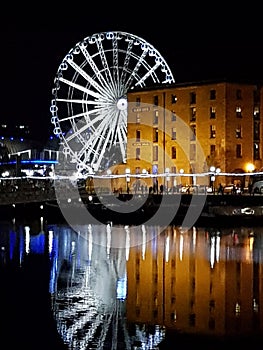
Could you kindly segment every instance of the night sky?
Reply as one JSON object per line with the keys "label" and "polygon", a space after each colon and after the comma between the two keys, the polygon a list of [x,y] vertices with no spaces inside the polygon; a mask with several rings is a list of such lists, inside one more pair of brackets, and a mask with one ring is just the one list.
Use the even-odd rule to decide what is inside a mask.
{"label": "night sky", "polygon": [[[49,111],[54,78],[57,70],[64,57],[74,45],[86,37],[96,33],[107,31],[123,31],[139,36],[155,47],[167,62],[174,76],[176,83],[221,78],[249,79],[263,81],[263,32],[261,22],[256,17],[260,12],[257,8],[243,10],[241,15],[237,10],[231,13],[225,9],[208,9],[204,12],[196,13],[189,3],[189,8],[182,10],[174,9],[170,6],[162,7],[152,5],[150,11],[140,10],[134,5],[128,9],[122,6],[115,9],[113,5],[106,10],[102,4],[96,8],[87,4],[87,9],[69,7],[57,12],[45,10],[41,16],[41,8],[37,10],[38,16],[31,15],[25,11],[23,15],[9,16],[4,20],[6,24],[1,26],[1,76],[2,98],[0,120],[5,121],[13,120],[30,123],[43,138],[53,127],[50,121],[51,115]],[[111,7],[112,14],[108,12]]]}

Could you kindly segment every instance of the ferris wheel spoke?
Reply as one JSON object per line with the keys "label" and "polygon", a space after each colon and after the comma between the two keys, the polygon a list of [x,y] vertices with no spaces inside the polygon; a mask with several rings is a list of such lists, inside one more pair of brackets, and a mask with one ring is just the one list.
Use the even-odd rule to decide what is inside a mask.
{"label": "ferris wheel spoke", "polygon": [[81,91],[96,98],[99,98],[100,95],[97,93],[80,85],[65,79],[61,77],[59,80],[62,82],[63,82],[69,86],[70,86],[79,90],[80,91]]}
{"label": "ferris wheel spoke", "polygon": [[125,149],[124,144],[126,144],[126,136],[123,140],[122,138],[122,134],[120,129],[117,130],[118,136],[120,141],[119,142],[122,156],[123,160],[125,157],[126,147]]}
{"label": "ferris wheel spoke", "polygon": [[105,80],[103,75],[99,69],[98,68],[91,56],[88,52],[86,48],[81,43],[80,48],[86,60],[89,64],[91,68],[101,85],[103,86],[107,85],[107,84],[106,80]]}
{"label": "ferris wheel spoke", "polygon": [[133,41],[129,41],[128,44],[127,51],[125,56],[124,63],[121,76],[121,85],[124,86],[125,86],[125,83],[128,70],[130,60],[131,56],[132,49],[133,45]]}
{"label": "ferris wheel spoke", "polygon": [[[88,153],[90,156],[92,149],[91,145],[92,147],[95,143],[96,144],[100,146],[96,149],[100,150],[102,142],[105,140],[105,135],[109,134],[108,131],[108,120],[104,117],[103,116],[101,124],[97,126],[96,131],[91,137],[83,148],[80,153],[80,157],[81,156],[88,150],[89,153]],[[94,153],[96,153],[97,152],[92,152]],[[106,125],[106,129],[105,127]]]}
{"label": "ferris wheel spoke", "polygon": [[139,70],[140,66],[141,68],[142,62],[143,62],[146,55],[147,55],[147,51],[145,48],[142,53],[134,69],[133,70],[132,74],[130,75],[128,80],[127,81],[125,85],[126,89],[128,90],[132,84],[135,76]]}
{"label": "ferris wheel spoke", "polygon": [[80,46],[80,48],[85,58],[89,64],[94,73],[94,74],[100,83],[100,86],[103,86],[104,90],[103,89],[104,93],[103,95],[108,96],[109,99],[112,99],[112,86],[107,82],[102,73],[98,68],[90,54],[88,52],[86,48],[82,43]]}
{"label": "ferris wheel spoke", "polygon": [[91,120],[90,120],[83,126],[79,129],[78,130],[76,133],[69,136],[65,138],[66,142],[68,142],[75,138],[75,136],[80,134],[84,132],[86,130],[93,127],[96,123],[104,118],[102,114],[100,114],[95,118]]}
{"label": "ferris wheel spoke", "polygon": [[100,41],[97,41],[97,45],[99,52],[102,64],[104,68],[104,73],[105,71],[106,78],[108,85],[112,87],[113,89],[113,81],[110,69],[108,63],[105,53],[104,49],[103,48],[102,41],[98,40]]}
{"label": "ferris wheel spoke", "polygon": [[90,77],[87,73],[83,71],[83,69],[76,64],[73,60],[68,60],[69,63],[75,70],[77,72],[88,82],[99,92],[100,92],[100,94],[104,96],[108,96],[110,98],[112,97],[110,93],[107,92],[107,90],[105,90],[103,86],[95,82],[95,80]]}
{"label": "ferris wheel spoke", "polygon": [[143,84],[148,77],[152,75],[153,75],[154,71],[157,70],[160,65],[160,63],[156,63],[155,66],[150,69],[140,80],[136,82],[135,86],[141,86],[145,85]]}
{"label": "ferris wheel spoke", "polygon": [[113,52],[113,76],[115,79],[115,81],[119,81],[119,59],[118,46],[118,42],[115,36],[112,40]]}
{"label": "ferris wheel spoke", "polygon": [[110,135],[108,132],[105,142],[103,144],[101,151],[99,154],[99,159],[98,157],[97,163],[99,164],[101,163],[103,156],[104,158],[105,151],[107,147],[109,141]]}
{"label": "ferris wheel spoke", "polygon": [[87,117],[91,114],[94,114],[94,111],[92,110],[90,111],[86,111],[75,115],[71,115],[64,118],[62,118],[61,117],[60,122],[64,122],[72,120],[75,120],[79,118]]}

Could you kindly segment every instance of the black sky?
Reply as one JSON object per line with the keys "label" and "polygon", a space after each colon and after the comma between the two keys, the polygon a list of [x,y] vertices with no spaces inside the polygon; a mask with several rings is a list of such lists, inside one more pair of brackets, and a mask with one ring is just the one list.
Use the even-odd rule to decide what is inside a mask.
{"label": "black sky", "polygon": [[111,6],[112,14],[105,9],[101,11],[99,3],[97,8],[78,9],[68,8],[66,13],[42,12],[39,8],[37,17],[30,14],[12,17],[12,21],[5,19],[6,24],[1,26],[1,75],[2,99],[0,114],[0,120],[8,121],[13,120],[31,122],[38,132],[43,135],[51,128],[49,107],[52,96],[51,92],[55,75],[59,65],[64,57],[73,46],[86,37],[95,33],[114,30],[128,32],[141,37],[155,47],[165,59],[178,83],[191,81],[224,78],[263,80],[263,32],[261,23],[256,19],[257,9],[244,9],[242,16],[236,12],[230,13],[225,10],[214,12],[197,14],[189,2],[189,9],[175,11],[169,6],[153,9],[149,12],[141,10],[137,7],[129,11],[122,6],[115,9]]}

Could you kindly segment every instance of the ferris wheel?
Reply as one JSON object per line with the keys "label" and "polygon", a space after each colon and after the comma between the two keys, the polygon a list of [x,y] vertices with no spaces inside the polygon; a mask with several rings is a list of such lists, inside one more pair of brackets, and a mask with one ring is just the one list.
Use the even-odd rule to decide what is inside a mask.
{"label": "ferris wheel", "polygon": [[165,60],[154,47],[138,36],[124,32],[113,31],[97,33],[87,37],[75,45],[62,60],[55,77],[55,85],[52,91],[53,96],[50,109],[52,114],[51,121],[54,126],[54,134],[59,137],[63,153],[72,163],[76,163],[77,170],[97,171],[106,169],[112,165],[126,162],[127,128],[127,93],[134,88],[142,88],[148,86],[173,83],[174,78]]}

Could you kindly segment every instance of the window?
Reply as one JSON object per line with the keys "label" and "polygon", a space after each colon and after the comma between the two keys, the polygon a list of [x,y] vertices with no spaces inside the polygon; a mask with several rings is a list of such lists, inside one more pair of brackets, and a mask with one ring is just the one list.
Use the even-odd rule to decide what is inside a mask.
{"label": "window", "polygon": [[236,147],[236,157],[238,158],[242,158],[242,145],[241,144],[237,144]]}
{"label": "window", "polygon": [[241,132],[241,125],[238,125],[236,128],[235,132],[236,134],[236,138],[241,138],[242,137]]}
{"label": "window", "polygon": [[254,118],[255,120],[259,120],[260,118],[260,111],[259,106],[254,106],[254,111],[253,112]]}
{"label": "window", "polygon": [[174,126],[172,129],[171,136],[172,140],[176,140],[176,129]]}
{"label": "window", "polygon": [[255,123],[254,121],[254,136],[253,134],[254,140],[259,140],[260,138],[260,124],[257,120]]}
{"label": "window", "polygon": [[141,99],[139,98],[141,97],[136,97],[136,106],[140,106]]}
{"label": "window", "polygon": [[210,138],[215,138],[216,136],[216,126],[214,125],[210,125]]}
{"label": "window", "polygon": [[153,161],[158,161],[158,146],[153,146]]}
{"label": "window", "polygon": [[210,156],[215,156],[216,152],[216,146],[214,145],[210,145]]}
{"label": "window", "polygon": [[140,148],[136,148],[136,160],[140,160]]}
{"label": "window", "polygon": [[177,166],[172,166],[171,169],[171,173],[176,174],[176,170],[177,172],[176,167]]}
{"label": "window", "polygon": [[190,104],[196,104],[196,93],[195,92],[191,92],[190,95]]}
{"label": "window", "polygon": [[159,112],[160,111],[156,110],[154,112],[154,117],[153,124],[158,124],[158,118]]}
{"label": "window", "polygon": [[191,125],[191,132],[190,139],[191,141],[195,141],[196,139],[196,125]]}
{"label": "window", "polygon": [[176,147],[174,146],[172,146],[171,153],[172,159],[176,159]]}
{"label": "window", "polygon": [[172,94],[171,97],[171,103],[174,104],[177,102],[177,96],[174,94]]}
{"label": "window", "polygon": [[216,90],[212,89],[211,91],[210,89],[210,100],[215,100],[216,98]]}
{"label": "window", "polygon": [[260,152],[259,143],[254,143],[254,160],[259,160],[260,158]]}
{"label": "window", "polygon": [[154,128],[153,131],[153,142],[158,142],[158,128]]}
{"label": "window", "polygon": [[192,107],[191,109],[190,107],[190,122],[192,122],[196,121],[196,107]]}
{"label": "window", "polygon": [[242,98],[242,94],[240,89],[237,89],[236,92],[236,98],[237,100],[241,100]]}
{"label": "window", "polygon": [[154,106],[158,106],[158,97],[156,94],[154,97]]}
{"label": "window", "polygon": [[210,107],[210,119],[215,119],[216,117],[216,107]]}
{"label": "window", "polygon": [[171,121],[176,121],[176,115],[174,110],[172,110],[171,113]]}
{"label": "window", "polygon": [[140,142],[141,136],[141,131],[140,130],[136,130],[136,142]]}
{"label": "window", "polygon": [[236,117],[238,118],[242,118],[242,110],[240,106],[237,106],[236,109]]}

